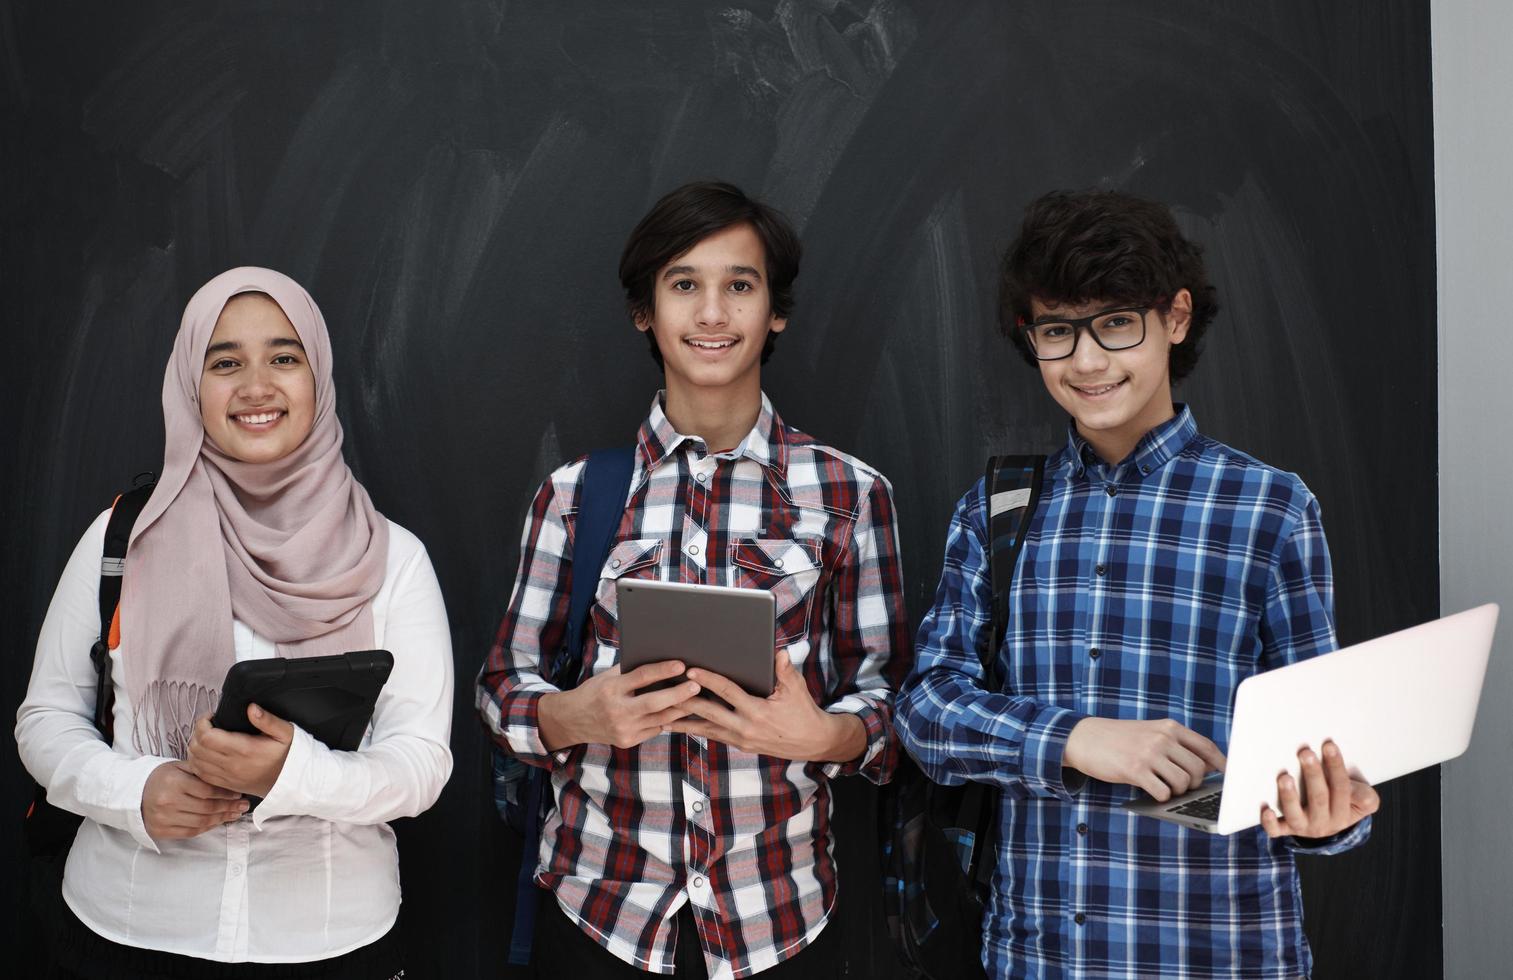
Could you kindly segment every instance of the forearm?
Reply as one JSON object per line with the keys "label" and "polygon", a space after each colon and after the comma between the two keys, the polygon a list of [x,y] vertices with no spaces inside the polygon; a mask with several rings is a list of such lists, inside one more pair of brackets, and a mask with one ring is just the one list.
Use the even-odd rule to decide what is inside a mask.
{"label": "forearm", "polygon": [[434,803],[452,770],[452,756],[445,742],[411,736],[397,736],[354,752],[332,750],[298,728],[284,767],[268,796],[252,815],[257,826],[276,816],[301,815],[350,824],[376,824],[421,813]]}
{"label": "forearm", "polygon": [[[87,732],[69,729],[56,725],[37,725],[35,717],[23,735],[18,724],[18,745],[27,768],[48,792],[48,802],[59,808],[132,835],[142,846],[156,850],[144,823],[142,811],[143,789],[152,771],[171,759],[149,756],[131,758],[115,751],[101,740],[90,725]],[[33,751],[39,740],[47,743],[46,752]]]}
{"label": "forearm", "polygon": [[903,746],[933,780],[950,785],[976,781],[1046,797],[1069,798],[1086,780],[1081,774],[1064,768],[1065,745],[1071,730],[1083,716],[1077,712],[1025,697],[985,692],[966,676],[938,667],[912,676],[899,694],[896,725]]}
{"label": "forearm", "polygon": [[588,736],[581,730],[580,713],[572,691],[551,691],[540,696],[536,701],[536,716],[540,742],[548,753],[554,753],[588,741]]}
{"label": "forearm", "polygon": [[819,761],[845,764],[859,761],[869,748],[866,728],[860,718],[850,713],[834,713],[828,711],[824,713],[827,720],[828,738]]}

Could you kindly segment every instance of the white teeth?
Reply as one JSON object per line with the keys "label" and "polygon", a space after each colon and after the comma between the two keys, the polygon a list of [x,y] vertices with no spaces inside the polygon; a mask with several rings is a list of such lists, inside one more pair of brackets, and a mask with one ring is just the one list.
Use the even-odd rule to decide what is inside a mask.
{"label": "white teeth", "polygon": [[1076,386],[1078,390],[1088,395],[1096,396],[1104,394],[1117,388],[1120,383],[1106,385],[1097,387]]}
{"label": "white teeth", "polygon": [[237,420],[246,424],[263,424],[271,422],[275,420],[281,416],[282,412],[266,412],[264,413],[240,415],[234,416]]}
{"label": "white teeth", "polygon": [[731,346],[736,342],[732,340],[715,342],[695,340],[690,339],[686,341],[690,345],[700,349],[713,350],[723,349]]}

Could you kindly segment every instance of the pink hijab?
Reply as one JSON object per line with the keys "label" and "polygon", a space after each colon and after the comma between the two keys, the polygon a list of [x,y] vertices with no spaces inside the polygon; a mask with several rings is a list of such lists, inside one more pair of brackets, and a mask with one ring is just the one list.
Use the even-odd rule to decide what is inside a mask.
{"label": "pink hijab", "polygon": [[[370,648],[374,639],[370,601],[385,581],[389,527],[342,459],[342,430],[336,416],[330,341],[322,315],[310,295],[290,278],[265,268],[243,267],[224,272],[204,285],[188,302],[166,371],[162,396],[166,435],[165,456],[159,482],[134,528],[127,557],[120,613],[126,689],[135,710],[134,745],[143,753],[183,758],[195,718],[215,708],[226,671],[234,662],[233,617],[276,644],[279,657],[303,657]],[[279,305],[298,333],[315,380],[315,417],[311,431],[298,448],[280,460],[248,464],[224,454],[206,435],[200,415],[199,389],[205,351],[224,306],[235,295],[253,291],[265,293]]]}

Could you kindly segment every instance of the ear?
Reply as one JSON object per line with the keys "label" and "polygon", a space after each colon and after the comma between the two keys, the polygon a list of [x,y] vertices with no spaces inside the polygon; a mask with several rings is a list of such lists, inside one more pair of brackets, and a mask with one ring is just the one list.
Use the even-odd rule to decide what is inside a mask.
{"label": "ear", "polygon": [[637,330],[644,333],[651,329],[651,319],[649,311],[642,311],[633,314],[633,321]]}
{"label": "ear", "polygon": [[786,317],[769,316],[769,331],[772,333],[781,333],[786,327],[788,322]]}
{"label": "ear", "polygon": [[1169,343],[1180,344],[1185,340],[1191,323],[1192,311],[1192,297],[1189,289],[1181,288],[1173,295],[1169,309],[1165,317],[1165,325]]}

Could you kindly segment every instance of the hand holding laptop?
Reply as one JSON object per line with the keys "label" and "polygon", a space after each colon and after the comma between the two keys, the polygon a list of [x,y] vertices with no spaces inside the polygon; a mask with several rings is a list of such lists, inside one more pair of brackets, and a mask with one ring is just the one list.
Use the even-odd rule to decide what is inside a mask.
{"label": "hand holding laptop", "polygon": [[1280,816],[1265,802],[1261,808],[1261,826],[1271,838],[1287,836],[1322,838],[1337,834],[1377,811],[1380,805],[1380,796],[1371,785],[1350,775],[1339,748],[1330,740],[1323,743],[1323,761],[1307,747],[1298,752],[1307,801],[1301,799],[1297,783],[1289,773],[1282,773],[1277,779]]}
{"label": "hand holding laptop", "polygon": [[[1171,719],[1125,720],[1089,717],[1077,722],[1067,740],[1063,761],[1067,766],[1101,781],[1135,786],[1161,802],[1201,788],[1210,772],[1224,772],[1226,757],[1212,741]],[[1351,827],[1380,807],[1379,795],[1369,784],[1351,777],[1336,744],[1326,741],[1323,761],[1307,747],[1298,752],[1303,782],[1302,793],[1293,777],[1284,771],[1277,778],[1280,815],[1263,803],[1259,820],[1269,836],[1329,837]]]}

